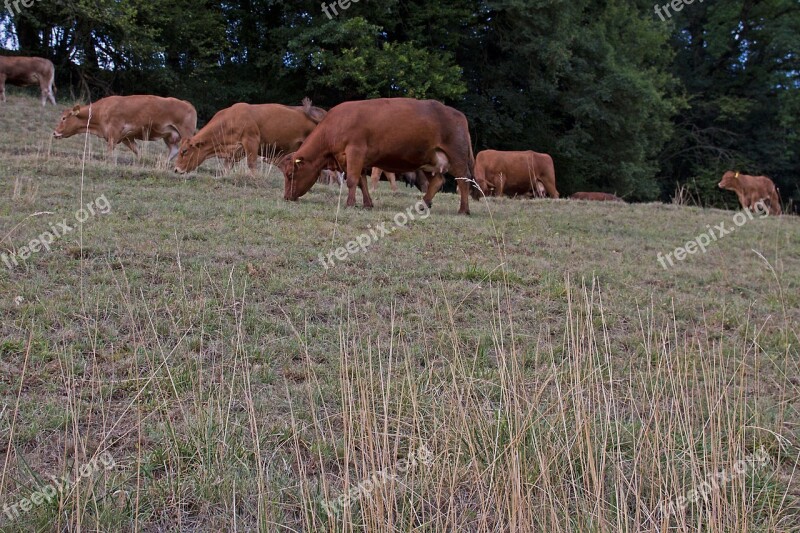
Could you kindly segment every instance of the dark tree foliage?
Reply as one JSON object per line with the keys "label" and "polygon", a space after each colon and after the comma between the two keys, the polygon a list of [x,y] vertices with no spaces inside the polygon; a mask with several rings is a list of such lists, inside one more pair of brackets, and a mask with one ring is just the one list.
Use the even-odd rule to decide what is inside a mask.
{"label": "dark tree foliage", "polygon": [[151,93],[192,100],[204,121],[219,109],[238,101],[297,103],[306,95],[325,107],[350,99],[402,96],[439,99],[464,111],[471,121],[476,149],[530,149],[550,153],[556,161],[561,191],[604,190],[635,200],[669,199],[678,186],[688,186],[707,204],[734,206],[733,196],[717,192],[716,182],[727,168],[773,176],[786,200],[800,201],[797,177],[800,159],[800,4],[797,0],[693,2],[663,22],[654,12],[654,6],[643,0],[360,0],[328,17],[319,1],[247,0],[41,0],[28,9],[0,14],[0,39],[19,49],[6,52],[33,54],[51,58],[57,65],[62,102],[65,92],[84,98],[115,94]]}

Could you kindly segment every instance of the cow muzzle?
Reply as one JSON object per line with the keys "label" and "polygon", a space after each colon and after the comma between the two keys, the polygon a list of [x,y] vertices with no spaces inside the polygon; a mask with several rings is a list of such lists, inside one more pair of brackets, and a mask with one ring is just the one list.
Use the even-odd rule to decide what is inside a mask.
{"label": "cow muzzle", "polygon": [[54,138],[57,139],[61,139],[63,138],[63,134],[57,133],[59,132],[54,132],[53,135]]}

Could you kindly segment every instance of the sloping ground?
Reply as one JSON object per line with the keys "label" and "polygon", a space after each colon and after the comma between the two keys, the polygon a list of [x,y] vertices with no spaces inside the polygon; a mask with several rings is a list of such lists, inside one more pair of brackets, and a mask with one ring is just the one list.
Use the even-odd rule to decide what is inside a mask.
{"label": "sloping ground", "polygon": [[[732,230],[734,212],[659,205],[616,205],[561,201],[485,201],[473,206],[473,217],[458,217],[456,196],[440,195],[432,213],[398,228],[393,219],[418,203],[417,193],[392,194],[382,183],[374,211],[340,209],[340,190],[319,185],[296,205],[282,202],[282,177],[268,165],[257,177],[222,173],[213,161],[187,180],[168,171],[163,144],[152,142],[141,159],[119,148],[110,159],[97,139],[50,140],[60,112],[16,96],[0,109],[0,249],[14,268],[0,261],[0,505],[2,530],[199,531],[237,530],[620,531],[791,531],[800,528],[797,481],[800,302],[800,223],[796,217],[754,219],[666,270],[657,259],[722,224]],[[53,483],[49,476],[80,475],[82,465],[88,476],[46,501],[31,502],[32,493]],[[380,234],[381,223],[393,231],[339,262],[331,253],[364,235]],[[25,246],[50,232],[53,243],[23,260]]]}

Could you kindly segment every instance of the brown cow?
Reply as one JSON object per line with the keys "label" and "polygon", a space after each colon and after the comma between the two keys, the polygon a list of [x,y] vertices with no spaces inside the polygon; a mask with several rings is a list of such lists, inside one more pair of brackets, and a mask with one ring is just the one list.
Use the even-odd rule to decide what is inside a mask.
{"label": "brown cow", "polygon": [[[296,151],[327,113],[323,109],[313,107],[310,99],[305,99],[302,106],[288,106],[277,104],[254,105],[239,103],[217,113],[205,127],[193,137],[182,141],[180,152],[176,165],[175,171],[181,174],[193,171],[209,158],[218,157],[224,160],[227,168],[231,168],[235,163],[245,157],[251,171],[255,170],[259,155],[272,156]],[[317,171],[316,178],[322,173]]]}
{"label": "brown cow", "polygon": [[162,138],[169,149],[169,160],[173,159],[177,154],[181,140],[190,137],[196,129],[197,115],[195,108],[188,102],[175,99],[146,95],[135,95],[131,96],[111,96],[88,105],[76,105],[73,109],[65,111],[53,135],[58,139],[66,138],[87,132],[107,140],[109,153],[118,144],[123,144],[138,156],[136,140],[154,141]]}
{"label": "brown cow", "polygon": [[720,189],[732,191],[736,193],[743,209],[756,210],[758,202],[762,202],[769,207],[769,214],[774,215],[781,215],[782,211],[779,195],[776,187],[773,181],[769,178],[765,176],[753,176],[741,174],[740,172],[728,171],[723,176],[722,180],[719,184]]}
{"label": "brown cow", "polygon": [[54,81],[55,71],[53,63],[47,59],[35,57],[12,57],[0,56],[0,97],[5,104],[6,100],[5,83],[17,86],[39,86],[41,91],[41,105],[45,107],[48,99],[56,106]]}
{"label": "brown cow", "polygon": [[476,167],[475,178],[480,188],[486,196],[504,196],[529,195],[534,197],[547,195],[556,199],[560,197],[556,187],[556,179],[553,161],[549,155],[530,151],[508,152],[487,150],[479,153],[476,159]]}
{"label": "brown cow", "polygon": [[594,201],[601,202],[620,202],[625,203],[623,199],[620,198],[615,195],[607,193],[595,192],[580,192],[573,194],[570,198],[574,200]]}
{"label": "brown cow", "polygon": [[285,200],[296,201],[308,192],[317,180],[320,170],[334,165],[347,170],[348,197],[346,206],[351,207],[356,204],[356,187],[361,188],[365,208],[371,208],[373,203],[368,190],[368,180],[362,173],[363,168],[375,166],[393,173],[401,173],[422,170],[432,177],[424,199],[429,207],[445,180],[444,174],[448,173],[456,177],[461,198],[460,213],[469,215],[469,190],[474,170],[474,159],[467,119],[462,113],[437,101],[397,98],[347,102],[333,108],[291,159],[287,159],[281,166],[285,176]]}

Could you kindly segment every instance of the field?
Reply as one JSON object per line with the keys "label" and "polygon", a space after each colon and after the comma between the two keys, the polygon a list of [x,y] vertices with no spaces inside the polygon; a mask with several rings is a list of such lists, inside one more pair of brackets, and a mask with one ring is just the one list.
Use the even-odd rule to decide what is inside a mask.
{"label": "field", "polygon": [[[214,161],[184,179],[164,165],[164,144],[151,143],[139,158],[119,147],[110,158],[98,139],[51,140],[59,112],[17,92],[0,111],[0,253],[14,254],[65,219],[73,229],[11,269],[0,262],[0,531],[524,531],[581,532],[651,531],[800,532],[800,367],[800,221],[795,217],[756,219],[667,270],[656,260],[722,222],[731,227],[735,212],[669,205],[614,205],[564,201],[496,200],[473,203],[471,217],[459,217],[457,196],[440,194],[429,218],[415,220],[326,271],[319,259],[418,203],[417,191],[392,192],[381,183],[374,210],[346,209],[338,187],[318,185],[297,204],[282,201],[282,176],[268,164],[253,178],[240,169],[225,175]],[[82,478],[45,499],[33,495],[52,484],[52,477]],[[83,224],[76,223],[76,210],[93,204]]]}

